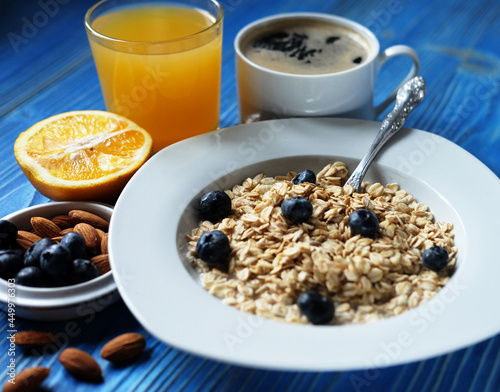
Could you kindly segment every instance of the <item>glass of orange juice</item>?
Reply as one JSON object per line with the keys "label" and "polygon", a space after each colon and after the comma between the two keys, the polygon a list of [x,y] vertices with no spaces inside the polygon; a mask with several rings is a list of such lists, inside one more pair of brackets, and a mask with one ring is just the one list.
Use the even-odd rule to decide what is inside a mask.
{"label": "glass of orange juice", "polygon": [[104,0],[91,7],[85,17],[85,24],[107,111],[124,115],[148,131],[153,136],[153,150],[158,151],[168,145],[189,137],[216,129],[219,123],[223,9],[215,0]]}

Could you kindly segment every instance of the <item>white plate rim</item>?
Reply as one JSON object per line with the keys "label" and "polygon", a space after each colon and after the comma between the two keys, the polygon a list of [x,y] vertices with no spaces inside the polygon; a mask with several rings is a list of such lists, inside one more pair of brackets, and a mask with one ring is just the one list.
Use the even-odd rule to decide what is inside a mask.
{"label": "white plate rim", "polygon": [[[117,201],[111,221],[109,240],[111,266],[119,292],[132,313],[150,333],[170,345],[195,354],[230,363],[261,368],[314,371],[358,369],[388,366],[420,360],[462,348],[485,339],[500,331],[500,315],[487,310],[494,306],[496,276],[500,276],[500,266],[494,263],[494,226],[490,221],[500,220],[500,211],[491,210],[485,215],[474,213],[466,200],[472,196],[476,205],[487,205],[500,190],[500,180],[485,165],[463,149],[441,137],[424,131],[406,128],[380,154],[375,165],[396,166],[417,152],[426,159],[413,165],[411,175],[429,184],[458,214],[464,229],[463,242],[459,250],[459,261],[464,260],[448,285],[431,301],[399,316],[363,325],[327,327],[292,325],[254,317],[224,305],[205,291],[193,278],[180,261],[177,252],[176,226],[183,210],[193,195],[216,177],[253,163],[290,155],[338,155],[360,160],[379,129],[380,123],[349,119],[317,118],[313,119],[282,119],[232,127],[199,136],[174,144],[156,154],[133,177]],[[477,187],[451,181],[439,182],[439,178],[463,179],[474,172],[474,183],[489,185],[480,193]],[[338,143],[317,143],[322,136]],[[457,322],[465,323],[458,334],[454,332]],[[426,156],[425,148],[434,150]],[[155,270],[149,271],[147,265],[153,265]],[[168,268],[160,263],[167,259]],[[179,194],[169,193],[170,188]]]}

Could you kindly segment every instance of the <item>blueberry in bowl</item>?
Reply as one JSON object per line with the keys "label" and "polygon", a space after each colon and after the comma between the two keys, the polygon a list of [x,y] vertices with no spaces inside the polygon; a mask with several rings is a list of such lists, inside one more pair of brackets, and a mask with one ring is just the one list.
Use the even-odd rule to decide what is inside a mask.
{"label": "blueberry in bowl", "polygon": [[214,190],[203,195],[200,200],[198,209],[202,219],[208,220],[214,222],[216,222],[224,218],[230,214],[231,210],[231,199],[224,191],[220,190]]}
{"label": "blueberry in bowl", "polygon": [[307,221],[311,216],[313,211],[313,207],[311,203],[306,199],[299,197],[295,197],[284,200],[281,206],[283,216],[292,222],[297,223],[301,223]]}
{"label": "blueberry in bowl", "polygon": [[316,175],[314,171],[307,169],[305,170],[300,172],[293,178],[292,182],[295,186],[296,185],[306,182],[313,183],[311,184],[316,184]]}
{"label": "blueberry in bowl", "polygon": [[362,208],[354,211],[350,214],[348,222],[351,229],[351,232],[355,235],[359,234],[360,235],[366,237],[374,238],[377,234],[379,230],[379,221],[376,215],[370,210]]}

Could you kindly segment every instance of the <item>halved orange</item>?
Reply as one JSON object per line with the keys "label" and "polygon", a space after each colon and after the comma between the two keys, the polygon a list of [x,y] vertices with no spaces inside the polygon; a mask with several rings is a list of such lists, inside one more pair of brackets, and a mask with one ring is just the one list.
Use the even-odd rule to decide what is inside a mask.
{"label": "halved orange", "polygon": [[15,157],[23,171],[35,188],[43,195],[53,200],[90,200],[112,202],[117,198],[130,178],[150,156],[152,147],[152,140],[150,135],[136,124],[124,117],[113,113],[101,111],[74,111],[56,115],[39,122],[18,136],[14,146]]}

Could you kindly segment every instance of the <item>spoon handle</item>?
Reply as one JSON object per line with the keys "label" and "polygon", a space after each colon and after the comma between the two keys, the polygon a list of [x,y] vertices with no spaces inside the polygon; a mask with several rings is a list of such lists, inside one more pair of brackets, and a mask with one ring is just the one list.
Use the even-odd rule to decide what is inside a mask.
{"label": "spoon handle", "polygon": [[395,107],[384,119],[374,141],[370,147],[368,152],[361,161],[348,179],[346,183],[352,185],[358,193],[360,189],[363,178],[370,164],[386,142],[396,133],[402,128],[409,114],[422,100],[425,94],[425,80],[421,77],[415,77],[401,87],[397,94]]}

